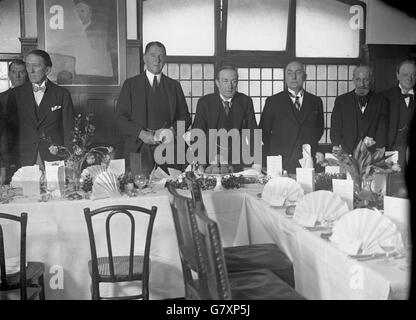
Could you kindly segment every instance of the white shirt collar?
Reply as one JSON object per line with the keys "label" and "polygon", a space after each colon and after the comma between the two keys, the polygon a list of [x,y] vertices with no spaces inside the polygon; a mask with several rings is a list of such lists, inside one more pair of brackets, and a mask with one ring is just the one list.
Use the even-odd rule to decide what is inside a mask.
{"label": "white shirt collar", "polygon": [[222,101],[227,102],[229,102],[231,105],[233,97],[228,99],[226,98],[221,94],[220,95],[220,96],[222,100]]}
{"label": "white shirt collar", "polygon": [[294,97],[299,96],[297,97],[303,98],[304,92],[304,91],[302,88],[296,96],[295,91],[289,88],[288,89],[289,93],[291,93]]}
{"label": "white shirt collar", "polygon": [[[399,85],[400,90],[401,88],[401,92],[403,95],[405,91],[402,87],[400,83]],[[414,89],[412,89],[408,92],[406,93],[408,94],[414,94]]]}
{"label": "white shirt collar", "polygon": [[151,86],[153,86],[154,77],[156,76],[158,81],[159,84],[161,80],[162,73],[161,73],[157,75],[154,74],[147,70],[146,69],[146,74],[148,79]]}
{"label": "white shirt collar", "polygon": [[40,87],[45,87],[48,79],[45,79],[42,83],[43,84],[39,85],[34,83],[32,83],[33,86]]}

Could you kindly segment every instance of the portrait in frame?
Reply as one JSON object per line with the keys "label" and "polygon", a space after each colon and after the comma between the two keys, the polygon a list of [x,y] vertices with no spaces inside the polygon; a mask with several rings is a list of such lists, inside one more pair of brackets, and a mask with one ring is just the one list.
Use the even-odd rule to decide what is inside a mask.
{"label": "portrait in frame", "polygon": [[52,71],[49,77],[54,82],[65,85],[120,85],[119,63],[118,1],[110,0],[44,0],[45,49],[51,56],[53,63]]}

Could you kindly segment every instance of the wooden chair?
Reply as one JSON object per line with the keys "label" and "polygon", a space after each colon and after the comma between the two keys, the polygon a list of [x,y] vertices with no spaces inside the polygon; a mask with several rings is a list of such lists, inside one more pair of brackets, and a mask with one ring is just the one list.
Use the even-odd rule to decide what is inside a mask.
{"label": "wooden chair", "polygon": [[[284,252],[275,243],[265,243],[263,244],[258,244],[229,247],[224,248],[224,253],[227,267],[229,272],[231,273],[256,269],[269,269],[294,288],[295,286],[293,264]],[[204,213],[206,212],[200,187],[193,172],[188,172],[186,175],[186,181],[194,202],[199,204],[205,209],[200,212]]]}
{"label": "wooden chair", "polygon": [[0,300],[33,300],[37,297],[41,300],[45,300],[44,279],[44,264],[39,262],[28,262],[26,267],[26,238],[27,220],[28,218],[27,213],[22,213],[20,217],[8,214],[0,213],[0,219],[9,220],[20,224],[20,267],[18,272],[11,274],[6,274],[6,265],[4,239],[2,227],[0,223],[0,272],[1,276],[0,291]]}
{"label": "wooden chair", "polygon": [[304,299],[286,283],[269,270],[265,269],[253,269],[246,271],[232,273],[228,272],[220,237],[216,223],[208,218],[199,202],[194,203],[192,199],[179,195],[172,185],[168,185],[173,218],[178,241],[179,252],[181,260],[185,290],[185,298],[189,300],[228,300],[232,299],[245,300],[262,299],[266,300],[277,299]]}
{"label": "wooden chair", "polygon": [[[150,210],[144,208],[132,206],[111,206],[92,211],[88,208],[84,209],[84,213],[88,229],[92,259],[88,262],[89,271],[92,281],[92,300],[105,300],[138,299],[149,300],[150,251],[152,234],[154,222],[158,207],[154,207]],[[113,256],[113,250],[111,242],[110,223],[112,218],[119,214],[126,215],[129,219],[131,224],[130,237],[130,247],[129,256]],[[100,283],[110,283],[129,282],[132,281],[142,281],[142,291],[139,295],[120,297],[100,297]],[[106,221],[106,236],[108,256],[104,257],[98,257],[96,248],[92,218],[100,214],[107,214]],[[134,214],[143,213],[150,217],[147,224],[146,241],[144,247],[144,255],[134,255],[135,231],[135,221]]]}

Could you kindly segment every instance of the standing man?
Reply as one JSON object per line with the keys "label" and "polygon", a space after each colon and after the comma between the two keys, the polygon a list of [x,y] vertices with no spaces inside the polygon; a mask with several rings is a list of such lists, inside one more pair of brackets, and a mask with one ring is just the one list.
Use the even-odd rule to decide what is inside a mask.
{"label": "standing man", "polygon": [[12,89],[7,105],[7,114],[8,126],[12,132],[16,132],[18,140],[18,145],[20,161],[20,166],[31,166],[37,164],[43,168],[43,161],[55,161],[60,159],[49,152],[49,144],[44,138],[50,137],[54,143],[69,148],[71,144],[71,140],[74,122],[74,116],[73,105],[70,94],[67,90],[54,84],[47,77],[51,70],[52,66],[52,62],[48,53],[37,49],[30,52],[26,57],[25,62],[28,75],[30,81],[17,88]]}
{"label": "standing man", "polygon": [[185,121],[185,130],[190,126],[191,120],[185,98],[180,83],[164,75],[162,71],[166,61],[166,48],[161,42],[151,42],[146,47],[144,57],[144,62],[146,66],[146,71],[142,74],[126,80],[121,91],[117,106],[117,120],[118,126],[121,132],[125,137],[125,157],[129,165],[130,153],[139,153],[141,160],[141,168],[143,173],[149,174],[155,166],[154,152],[156,147],[160,142],[159,137],[162,130],[170,130],[175,137],[178,121]]}
{"label": "standing man", "polygon": [[[11,177],[18,166],[17,141],[13,141],[13,135],[6,130],[6,119],[2,119],[0,131],[0,143],[1,147],[0,152],[0,169],[3,182],[8,181],[7,176]],[[27,80],[27,73],[25,64],[23,60],[17,59],[9,63],[8,76],[11,83],[11,88],[0,94],[0,113],[6,118],[6,111],[7,103],[11,90],[24,84]]]}
{"label": "standing man", "polygon": [[[208,140],[210,128],[218,130],[223,129],[227,130],[236,129],[240,131],[240,140],[242,137],[242,129],[248,129],[253,130],[257,128],[252,99],[244,94],[237,92],[238,82],[238,72],[236,68],[232,66],[224,66],[219,69],[216,79],[216,84],[219,92],[207,95],[201,98],[198,102],[196,114],[193,126],[193,129],[199,129],[204,131]],[[251,165],[254,163],[243,163],[243,158],[241,154],[237,162],[232,162],[232,151],[230,143],[228,141],[228,158],[229,164],[236,166],[235,170],[242,169],[241,165]],[[254,141],[251,138],[251,143],[243,139],[240,142],[240,150],[243,150],[241,143],[249,143],[251,147]],[[209,155],[209,147],[211,144],[207,141],[207,147],[206,154]]]}
{"label": "standing man", "polygon": [[299,159],[303,157],[302,153],[304,144],[310,144],[313,158],[324,131],[324,123],[323,104],[320,98],[307,92],[303,89],[303,85],[307,77],[304,66],[299,62],[295,61],[288,64],[285,70],[287,90],[284,91],[267,99],[261,119],[260,128],[263,130],[264,156],[276,156],[281,155],[283,159],[283,169],[290,173],[295,173],[297,167],[300,167]]}
{"label": "standing man", "polygon": [[409,140],[410,125],[414,114],[415,106],[414,88],[416,83],[416,62],[412,60],[405,60],[398,65],[397,70],[397,75],[398,85],[382,93],[387,99],[389,103],[389,124],[387,149],[391,151],[398,151],[399,155],[399,163],[402,169],[404,170],[406,166],[407,153],[406,152]]}
{"label": "standing man", "polygon": [[332,115],[330,136],[333,146],[340,147],[351,155],[359,141],[367,137],[373,138],[376,142],[375,147],[380,148],[385,147],[387,142],[388,116],[388,108],[386,99],[382,95],[371,92],[372,76],[372,72],[369,66],[362,65],[355,69],[353,75],[353,80],[355,87],[354,91],[339,96],[336,100]]}

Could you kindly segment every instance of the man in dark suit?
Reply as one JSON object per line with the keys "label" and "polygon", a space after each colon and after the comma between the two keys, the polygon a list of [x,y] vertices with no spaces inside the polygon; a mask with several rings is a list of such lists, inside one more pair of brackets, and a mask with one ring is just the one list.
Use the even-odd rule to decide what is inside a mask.
{"label": "man in dark suit", "polygon": [[351,155],[359,141],[367,137],[373,138],[376,141],[375,148],[381,148],[386,146],[387,140],[388,118],[388,110],[387,101],[382,95],[371,92],[372,74],[370,67],[362,65],[355,69],[353,75],[353,80],[356,90],[340,96],[336,100],[332,115],[330,136],[333,146],[340,147]]}
{"label": "man in dark suit", "polygon": [[300,62],[295,61],[288,64],[285,71],[287,90],[284,91],[267,99],[260,122],[260,127],[263,131],[264,157],[281,155],[283,159],[283,169],[290,173],[295,173],[297,167],[300,167],[299,159],[303,157],[302,153],[304,144],[310,144],[313,158],[324,131],[324,123],[323,104],[320,98],[309,93],[302,88],[307,76],[304,67]]}
{"label": "man in dark suit", "polygon": [[166,48],[161,42],[152,42],[147,45],[145,50],[144,61],[146,65],[146,71],[142,74],[126,80],[121,91],[117,105],[117,123],[121,132],[125,137],[125,156],[128,166],[131,167],[129,163],[131,153],[139,153],[141,161],[141,169],[143,173],[149,174],[155,166],[154,152],[156,147],[160,144],[159,138],[162,131],[169,130],[174,137],[176,135],[177,127],[179,121],[183,121],[185,125],[185,130],[190,126],[191,120],[185,98],[180,83],[164,75],[162,72],[166,59]]}
{"label": "man in dark suit", "polygon": [[13,89],[10,94],[7,105],[7,118],[9,130],[17,133],[18,139],[18,147],[21,166],[29,166],[37,164],[43,168],[43,161],[55,161],[60,159],[49,152],[49,142],[44,138],[49,138],[56,144],[69,148],[71,145],[72,134],[74,123],[74,113],[72,100],[70,94],[67,90],[52,83],[47,77],[51,70],[52,66],[52,62],[49,54],[41,50],[33,50],[27,56],[25,60],[27,70],[30,81],[19,87]]}
{"label": "man in dark suit", "polygon": [[[250,156],[242,157],[243,145],[249,143],[250,147],[245,149],[253,152],[253,130],[257,128],[252,99],[244,94],[237,92],[238,82],[238,72],[236,68],[232,66],[224,66],[217,72],[216,83],[219,92],[207,95],[203,97],[198,101],[196,114],[193,126],[193,129],[199,129],[203,131],[207,138],[207,148],[206,153],[208,157],[207,162],[215,161],[217,155],[221,155],[221,150],[218,150],[218,141],[209,141],[209,130],[213,129],[217,130],[224,129],[228,132],[232,129],[237,129],[240,134],[239,140],[240,146],[240,155],[237,160],[232,158],[232,139],[227,139],[228,146],[224,146],[228,159],[227,163],[235,166],[235,170],[240,171],[242,165],[250,166],[254,163],[244,163],[244,160],[249,160]],[[244,139],[242,132],[243,129],[250,129],[250,136],[246,136],[249,140]],[[214,154],[210,154],[210,145],[214,150]],[[225,162],[225,153],[223,159]]]}
{"label": "man in dark suit", "polygon": [[[6,130],[6,119],[3,119],[0,130],[0,143],[1,147],[0,154],[0,165],[3,183],[8,180],[7,176],[10,178],[14,173],[18,166],[17,141],[13,141],[12,139],[14,135]],[[25,64],[23,60],[17,59],[9,63],[8,76],[11,83],[11,88],[4,92],[0,93],[0,113],[6,117],[6,111],[7,103],[11,90],[24,84],[27,80],[27,73]]]}
{"label": "man in dark suit", "polygon": [[414,87],[416,83],[416,62],[411,60],[405,60],[398,65],[397,72],[397,79],[399,83],[398,85],[383,92],[383,95],[388,99],[389,105],[389,124],[387,149],[391,151],[399,151],[399,163],[403,170],[406,168],[406,150],[408,145],[410,124],[414,114],[415,106]]}

